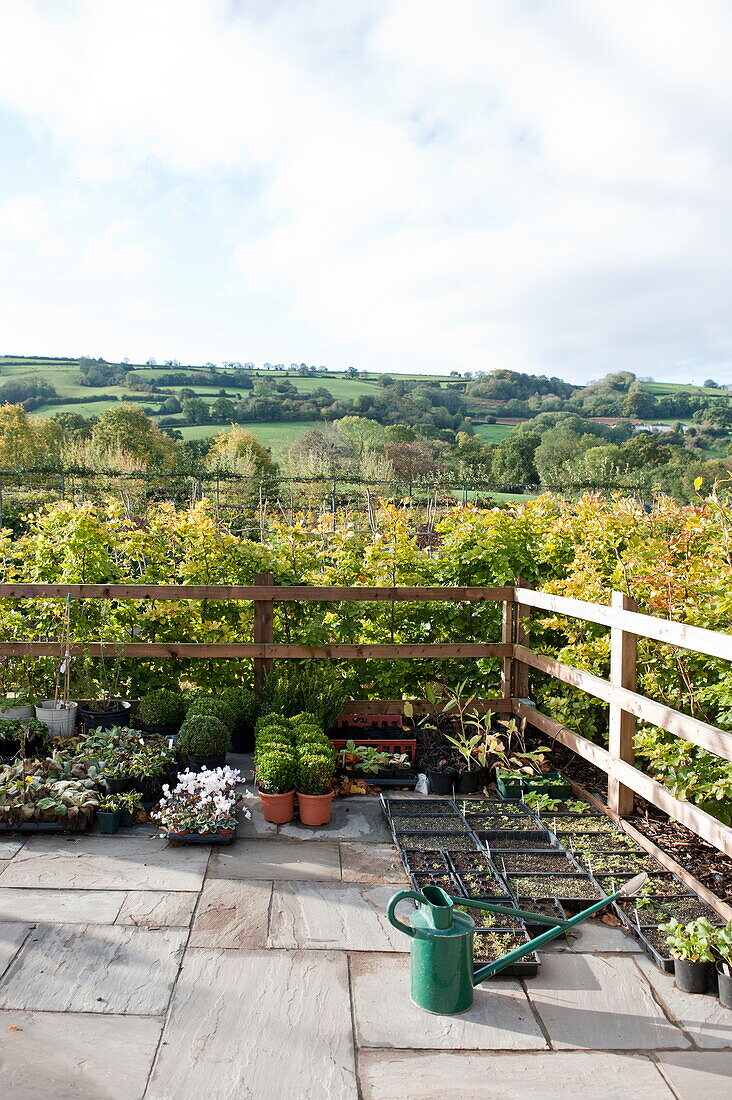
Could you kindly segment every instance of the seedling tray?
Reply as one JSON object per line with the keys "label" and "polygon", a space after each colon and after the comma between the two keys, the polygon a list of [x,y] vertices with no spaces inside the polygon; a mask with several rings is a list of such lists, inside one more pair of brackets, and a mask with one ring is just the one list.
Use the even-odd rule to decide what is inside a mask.
{"label": "seedling tray", "polygon": [[[652,873],[662,870],[662,867],[654,857],[647,853],[640,853],[636,855],[629,851],[609,852],[599,852],[589,856],[569,849],[574,860],[583,870],[595,876],[610,876],[614,874],[635,874],[645,871]],[[604,857],[620,859],[624,858],[628,865],[626,870],[620,871],[607,869],[601,866]]]}
{"label": "seedling tray", "polygon": [[512,893],[527,898],[532,897],[535,889],[539,898],[554,897],[561,905],[572,909],[586,907],[604,895],[601,889],[588,875],[548,872],[540,874],[510,874],[505,877]]}
{"label": "seedling tray", "polygon": [[470,831],[469,827],[461,817],[444,815],[424,815],[424,819],[420,820],[421,815],[410,815],[396,814],[391,817],[392,828],[399,835],[405,832],[412,833],[431,833],[436,832],[465,833]]}
{"label": "seedling tray", "polygon": [[[533,873],[546,874],[569,873],[584,873],[582,868],[566,853],[558,850],[552,851],[521,851],[499,850],[491,848],[491,857],[494,864],[501,875],[510,874],[528,874]],[[538,860],[545,862],[549,866],[541,867],[531,861]]]}
{"label": "seedling tray", "polygon": [[480,848],[479,842],[471,832],[441,832],[436,830],[432,833],[401,832],[394,835],[395,842],[400,850],[411,849],[426,851],[476,850]]}
{"label": "seedling tray", "polygon": [[[528,933],[509,930],[492,929],[486,932],[481,932],[477,930],[474,934],[474,957],[475,967],[479,968],[487,963],[497,961],[496,959],[481,958],[480,949],[481,941],[488,936],[500,936],[506,940],[506,947],[502,954],[508,954],[516,945],[516,940],[526,942],[530,939]],[[534,977],[538,972],[541,960],[536,952],[532,953],[516,961],[495,976],[500,977],[501,975],[510,976]]]}
{"label": "seedling tray", "polygon": [[[446,855],[440,851],[423,851],[416,849],[401,850],[401,857],[410,876],[414,873],[433,873],[452,872],[453,869]],[[428,867],[424,865],[428,861],[438,866]]]}
{"label": "seedling tray", "polygon": [[415,889],[421,892],[424,887],[430,885],[441,886],[449,895],[454,895],[458,893],[458,885],[454,876],[447,870],[439,872],[418,872],[410,873],[410,879]]}
{"label": "seedling tray", "polygon": [[499,846],[509,850],[513,841],[551,842],[551,834],[543,830],[476,830],[476,834],[492,848]]}
{"label": "seedling tray", "polygon": [[[555,898],[535,898],[518,897],[516,908],[565,920],[566,914],[563,908]],[[549,929],[547,925],[525,919],[526,926],[533,935],[537,935]]]}
{"label": "seedling tray", "polygon": [[509,850],[515,852],[529,852],[544,853],[563,852],[564,850],[555,837],[551,834],[547,834],[543,840],[537,840],[529,836],[525,839],[519,834],[512,833],[510,843],[502,843],[502,839],[507,833],[501,833],[495,842],[491,841],[489,847],[491,852]]}
{"label": "seedling tray", "polygon": [[663,955],[659,949],[651,943],[647,937],[646,933],[656,933],[656,927],[642,927],[639,929],[635,924],[627,926],[644,951],[659,969],[667,973],[674,973],[674,959],[669,955]]}
{"label": "seedling tray", "polygon": [[[662,913],[644,908],[638,910],[639,919],[642,927],[654,928],[674,917],[685,924],[699,917],[705,917],[713,924],[722,926],[725,922],[723,917],[690,891],[685,895],[656,895],[653,900],[659,905],[668,906],[668,910]],[[633,898],[626,901],[613,903],[619,917],[631,928],[637,927],[635,918],[636,910]]]}
{"label": "seedling tray", "polygon": [[453,802],[446,799],[397,799],[391,798],[382,800],[382,805],[387,815],[392,816],[396,814],[420,814],[449,815],[456,816],[458,812]]}
{"label": "seedling tray", "polygon": [[496,774],[496,786],[499,793],[509,799],[519,798],[527,792],[535,792],[545,794],[551,798],[564,799],[571,793],[571,785],[559,772],[550,772],[535,776],[529,776],[525,779],[512,778],[504,779],[499,770]]}
{"label": "seedling tray", "polygon": [[[666,896],[688,896],[691,892],[683,881],[671,872],[660,871],[651,874],[648,881],[653,889],[651,893]],[[626,873],[601,874],[591,875],[592,879],[605,894],[610,894],[616,892],[624,882],[635,876],[638,871],[630,871]]]}
{"label": "seedling tray", "polygon": [[498,903],[513,906],[511,901],[503,902],[499,899],[510,896],[511,892],[506,881],[496,868],[485,872],[463,872],[456,875],[459,886],[458,892],[461,896],[478,900],[493,900]]}

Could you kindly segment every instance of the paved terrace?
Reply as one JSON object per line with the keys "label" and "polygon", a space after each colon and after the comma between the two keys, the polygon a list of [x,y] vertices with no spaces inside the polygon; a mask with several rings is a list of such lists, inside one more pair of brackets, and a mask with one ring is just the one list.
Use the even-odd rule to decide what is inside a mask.
{"label": "paved terrace", "polygon": [[150,830],[130,830],[111,836],[0,838],[0,1094],[4,1099],[187,1100],[227,1098],[355,1100],[505,1098],[611,1100],[641,1095],[645,1100],[728,1100],[732,1090],[732,1014],[714,999],[684,995],[642,955],[624,932],[591,921],[568,946],[547,950],[537,979],[498,979],[477,989],[473,1010],[453,1019],[425,1014],[409,1003],[407,940],[388,925],[383,915],[387,899],[406,882],[375,799],[335,804],[333,827],[322,831],[266,825],[257,810],[233,848],[170,848]]}

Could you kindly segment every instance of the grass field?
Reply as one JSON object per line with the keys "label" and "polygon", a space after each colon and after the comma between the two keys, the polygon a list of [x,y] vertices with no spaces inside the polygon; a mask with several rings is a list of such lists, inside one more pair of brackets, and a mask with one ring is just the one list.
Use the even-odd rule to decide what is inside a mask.
{"label": "grass field", "polygon": [[497,424],[474,424],[475,434],[481,437],[485,442],[494,443],[499,443],[510,434],[514,429],[515,425]]}
{"label": "grass field", "polygon": [[697,394],[703,394],[709,396],[730,397],[730,392],[711,387],[696,386],[688,384],[680,384],[657,382],[641,383],[642,389],[657,396],[669,395],[678,393],[682,391]]}
{"label": "grass field", "polygon": [[[241,425],[244,429],[251,432],[262,444],[270,449],[273,454],[286,450],[304,436],[315,426],[314,422],[265,422]],[[206,438],[228,430],[224,425],[199,425],[180,429],[183,439],[197,439]]]}

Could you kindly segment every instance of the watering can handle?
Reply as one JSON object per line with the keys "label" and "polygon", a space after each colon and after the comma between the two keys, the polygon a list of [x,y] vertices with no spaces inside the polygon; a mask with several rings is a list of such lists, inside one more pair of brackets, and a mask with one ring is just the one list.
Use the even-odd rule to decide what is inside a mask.
{"label": "watering can handle", "polygon": [[396,908],[401,901],[408,899],[412,899],[420,903],[426,903],[424,896],[414,891],[401,891],[392,896],[387,906],[386,915],[390,923],[396,928],[411,937],[424,938],[423,934],[419,930],[414,928],[410,925],[405,924],[396,917],[395,912]]}

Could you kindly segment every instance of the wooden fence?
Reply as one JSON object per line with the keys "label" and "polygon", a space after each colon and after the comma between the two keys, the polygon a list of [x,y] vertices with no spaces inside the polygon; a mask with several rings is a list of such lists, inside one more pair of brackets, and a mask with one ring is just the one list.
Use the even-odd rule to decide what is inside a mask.
{"label": "wooden fence", "polygon": [[[637,718],[648,722],[732,762],[732,734],[637,693],[636,648],[639,637],[732,661],[732,636],[636,612],[632,599],[616,591],[609,606],[538,592],[520,584],[501,587],[328,587],[275,585],[272,575],[262,573],[254,586],[202,585],[64,584],[0,584],[0,598],[60,599],[253,601],[254,607],[253,642],[237,644],[159,642],[73,643],[70,650],[95,654],[103,651],[132,657],[253,658],[256,689],[260,688],[275,659],[374,659],[476,659],[492,657],[501,658],[501,698],[483,701],[483,707],[517,716],[571,749],[607,774],[609,807],[621,816],[631,813],[634,793],[641,796],[732,857],[732,830],[698,807],[678,799],[634,765],[633,741]],[[502,603],[501,642],[327,644],[323,646],[274,643],[273,610],[274,602],[445,602]],[[528,648],[528,628],[532,609],[597,624],[611,629],[611,665],[609,681]],[[609,742],[607,750],[540,712],[529,700],[529,670],[533,668],[609,704]],[[59,642],[0,641],[0,655],[62,655]],[[402,701],[365,701],[358,705],[363,712],[400,709]]]}

